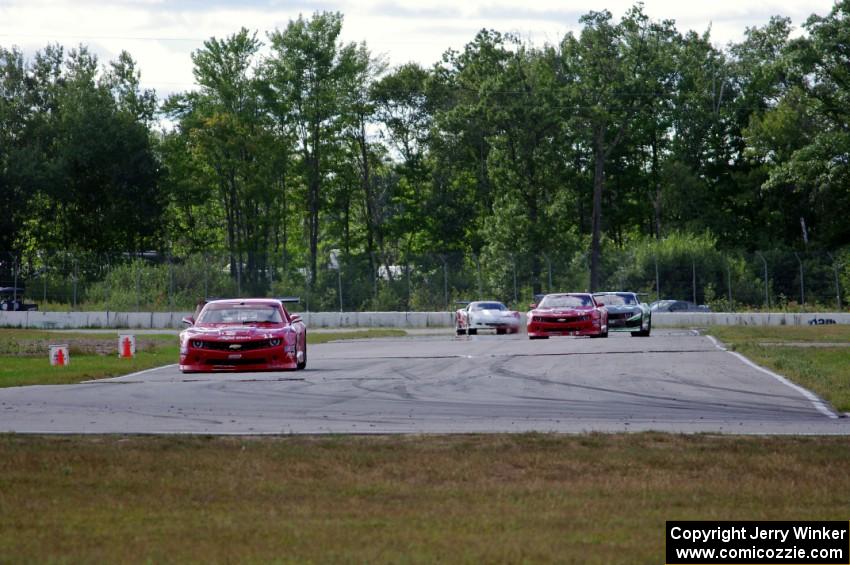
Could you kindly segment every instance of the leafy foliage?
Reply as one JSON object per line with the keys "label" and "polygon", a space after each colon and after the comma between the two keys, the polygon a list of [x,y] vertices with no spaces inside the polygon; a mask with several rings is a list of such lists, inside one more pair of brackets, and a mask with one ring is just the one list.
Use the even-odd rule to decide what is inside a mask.
{"label": "leafy foliage", "polygon": [[[18,49],[0,49],[0,248],[12,259],[0,261],[0,280],[15,272],[46,273],[49,258],[61,251],[128,264],[145,251],[157,257],[221,255],[230,287],[219,280],[222,290],[259,294],[298,289],[313,308],[402,308],[447,306],[449,295],[489,294],[514,301],[542,290],[631,286],[651,293],[656,262],[667,285],[661,295],[760,304],[766,284],[769,302],[803,285],[802,275],[795,282],[793,253],[835,252],[833,267],[808,260],[813,271],[845,281],[850,207],[850,84],[847,53],[850,0],[842,0],[825,16],[812,15],[796,39],[789,20],[778,15],[723,50],[713,45],[709,32],[680,34],[671,20],[654,21],[637,4],[618,21],[606,10],[583,15],[580,31],[539,47],[511,34],[482,29],[461,51],[448,50],[431,68],[410,62],[390,69],[363,44],[342,43],[343,14],[328,11],[300,17],[267,34],[268,56],[261,57],[264,39],[244,28],[223,39],[211,38],[191,56],[198,88],[158,102],[154,92],[140,89],[140,73],[127,52],[103,67],[86,47],[47,46],[28,62]],[[121,286],[123,265],[105,282],[103,264],[94,260],[73,270],[104,284],[87,287],[92,297],[105,297],[105,285]],[[775,274],[766,282],[753,253],[770,248],[784,251],[770,259]],[[685,275],[699,258],[700,280]],[[158,118],[170,127],[156,132]]]}

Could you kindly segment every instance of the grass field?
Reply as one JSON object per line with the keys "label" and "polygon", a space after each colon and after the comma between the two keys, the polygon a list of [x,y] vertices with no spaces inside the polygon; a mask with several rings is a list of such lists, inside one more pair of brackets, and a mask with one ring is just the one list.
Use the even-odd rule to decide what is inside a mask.
{"label": "grass field", "polygon": [[686,436],[639,434],[572,436],[538,435],[248,438],[54,437],[0,436],[0,554],[2,562],[195,562],[492,563],[496,562],[663,563],[665,519],[846,520],[850,511],[850,474],[835,471],[850,466],[850,444],[843,438],[777,438]]}
{"label": "grass field", "polygon": [[[0,387],[19,386],[41,384],[69,384],[93,379],[114,377],[154,367],[177,363],[179,352],[176,335],[137,334],[137,355],[132,359],[118,358],[118,333],[110,334],[70,332],[49,332],[33,330],[0,329]],[[328,333],[308,333],[308,344],[324,343],[332,340],[398,336],[407,335],[403,330],[387,329],[376,329],[352,332]],[[69,344],[71,356],[71,365],[64,367],[51,367],[48,360],[48,344]],[[133,333],[129,330],[121,333]]]}
{"label": "grass field", "polygon": [[783,375],[814,392],[829,402],[838,410],[843,412],[850,411],[850,346],[850,326],[842,325],[827,326],[784,326],[756,327],[750,326],[712,327],[706,332],[716,337],[733,349],[759,364]]}

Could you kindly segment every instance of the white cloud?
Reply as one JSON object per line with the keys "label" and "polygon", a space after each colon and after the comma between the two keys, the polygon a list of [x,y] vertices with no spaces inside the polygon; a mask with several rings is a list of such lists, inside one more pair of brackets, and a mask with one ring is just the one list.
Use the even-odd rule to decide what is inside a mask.
{"label": "white cloud", "polygon": [[[579,15],[602,6],[592,1],[537,0],[531,3],[480,0],[423,2],[419,0],[386,0],[319,2],[276,0],[255,0],[244,2],[225,0],[119,0],[110,2],[58,0],[0,0],[0,46],[18,45],[29,54],[51,42],[71,47],[81,43],[87,44],[106,61],[126,49],[138,61],[145,87],[154,87],[161,94],[193,88],[191,52],[202,46],[204,38],[228,36],[242,27],[257,31],[264,41],[266,32],[282,26],[302,13],[308,16],[317,10],[341,11],[345,16],[343,40],[365,42],[375,54],[384,54],[393,65],[415,60],[429,67],[449,48],[461,49],[482,27],[516,33],[538,44],[557,41],[568,31],[577,31]],[[654,19],[674,19],[681,33],[691,29],[701,33],[711,26],[713,41],[721,45],[742,39],[745,28],[765,24],[771,15],[789,16],[798,28],[812,12],[826,14],[832,8],[833,0],[763,0],[757,1],[721,0],[693,4],[679,0],[645,0],[645,11]],[[611,0],[605,5],[618,19],[634,4],[631,0]]]}

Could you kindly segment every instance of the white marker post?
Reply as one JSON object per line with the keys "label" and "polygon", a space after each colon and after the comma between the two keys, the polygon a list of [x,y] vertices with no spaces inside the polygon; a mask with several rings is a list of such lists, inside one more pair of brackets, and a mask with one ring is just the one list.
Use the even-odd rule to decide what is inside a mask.
{"label": "white marker post", "polygon": [[49,357],[51,366],[66,366],[70,364],[69,345],[63,344],[61,345],[49,345]]}
{"label": "white marker post", "polygon": [[124,334],[126,335],[119,335],[119,357],[124,358],[134,358],[136,351],[136,341],[134,335]]}

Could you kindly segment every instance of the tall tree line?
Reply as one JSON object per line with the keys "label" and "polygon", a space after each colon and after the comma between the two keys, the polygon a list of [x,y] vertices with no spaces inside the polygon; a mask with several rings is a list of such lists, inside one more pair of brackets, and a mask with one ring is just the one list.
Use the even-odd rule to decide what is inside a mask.
{"label": "tall tree line", "polygon": [[535,46],[513,35],[483,29],[460,51],[449,50],[430,68],[411,62],[391,69],[365,45],[341,42],[342,14],[316,13],[261,36],[244,28],[225,38],[211,38],[192,54],[197,88],[158,103],[154,94],[139,88],[139,70],[127,52],[103,68],[84,46],[69,51],[50,45],[27,62],[16,48],[0,50],[0,247],[23,262],[38,263],[37,250],[66,250],[84,253],[163,251],[179,254],[226,252],[232,277],[261,293],[277,279],[300,280],[319,295],[334,287],[326,268],[331,250],[350,276],[369,282],[379,276],[392,280],[414,255],[439,254],[446,262],[476,256],[496,278],[511,266],[535,292],[544,287],[544,257],[586,257],[590,289],[600,288],[610,273],[604,251],[676,233],[711,233],[721,248],[751,251],[772,247],[837,249],[850,243],[850,115],[850,59],[850,0],[843,0],[826,15],[810,17],[803,35],[792,39],[790,20],[780,17],[746,31],[743,41],[719,49],[708,33],[679,32],[672,21],[652,21],[638,4],[617,21],[608,11],[590,12],[557,44]]}

